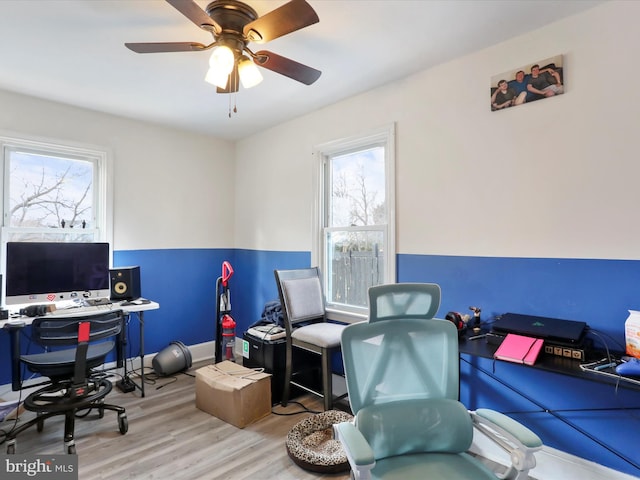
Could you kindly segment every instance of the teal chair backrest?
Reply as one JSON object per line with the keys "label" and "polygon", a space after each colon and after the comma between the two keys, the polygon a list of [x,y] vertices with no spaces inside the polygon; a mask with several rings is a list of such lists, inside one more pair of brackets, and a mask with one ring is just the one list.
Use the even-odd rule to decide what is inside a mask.
{"label": "teal chair backrest", "polygon": [[441,290],[439,285],[432,283],[399,283],[395,284],[385,284],[370,287],[368,291],[369,301],[369,322],[398,318],[418,318],[427,319],[434,318],[439,308],[441,299]]}
{"label": "teal chair backrest", "polygon": [[342,333],[342,352],[349,400],[354,414],[366,406],[382,404],[402,400],[432,398],[444,398],[457,400],[459,391],[459,371],[458,338],[456,329],[452,322],[439,319],[418,319],[407,318],[399,319],[357,323],[347,326]]}

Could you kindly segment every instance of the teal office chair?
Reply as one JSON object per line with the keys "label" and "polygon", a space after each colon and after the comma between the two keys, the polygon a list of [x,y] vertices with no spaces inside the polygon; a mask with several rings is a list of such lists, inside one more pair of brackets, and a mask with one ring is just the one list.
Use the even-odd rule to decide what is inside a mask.
{"label": "teal office chair", "polygon": [[[318,267],[289,270],[275,270],[274,273],[281,303],[286,334],[285,374],[281,405],[287,406],[292,385],[324,398],[324,410],[330,410],[333,406],[332,371],[331,360],[332,353],[340,349],[340,340],[344,325],[327,322],[325,310],[325,301]],[[294,365],[296,357],[292,354],[295,347],[320,356],[322,383],[322,390],[305,382],[305,375],[308,371],[308,365]]]}
{"label": "teal office chair", "polygon": [[439,285],[431,283],[398,283],[373,286],[368,289],[369,303],[369,322],[401,318],[418,318],[429,319],[435,316],[440,305],[441,297],[441,290]]}
{"label": "teal office chair", "polygon": [[[458,338],[455,326],[446,319],[396,319],[348,325],[344,330],[341,342],[349,400],[355,417],[353,422],[340,423],[334,426],[336,436],[342,444],[355,479],[413,479],[480,480],[501,478],[522,480],[528,478],[528,471],[535,466],[534,452],[540,449],[542,444],[538,436],[512,419],[495,411],[483,409],[470,412],[458,401],[459,376]],[[474,426],[487,435],[510,454],[512,465],[499,476],[467,452],[472,443]]]}

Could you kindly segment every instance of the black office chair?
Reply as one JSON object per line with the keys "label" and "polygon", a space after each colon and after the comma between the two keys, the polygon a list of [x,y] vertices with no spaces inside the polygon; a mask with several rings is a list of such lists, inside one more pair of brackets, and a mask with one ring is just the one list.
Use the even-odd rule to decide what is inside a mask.
{"label": "black office chair", "polygon": [[[290,270],[275,270],[274,272],[281,302],[286,333],[285,377],[281,405],[286,406],[289,399],[291,384],[316,395],[323,397],[324,401],[324,410],[330,410],[333,405],[332,372],[331,361],[332,352],[340,349],[340,338],[345,325],[327,322],[325,311],[325,301],[318,267]],[[322,385],[322,391],[302,381],[295,381],[295,374],[305,372],[307,366],[297,365],[294,373],[293,346],[321,356]]]}
{"label": "black office chair", "polygon": [[[43,353],[19,355],[19,347],[13,354],[14,371],[20,371],[20,363],[24,365],[32,372],[50,378],[38,390],[28,395],[24,402],[25,409],[36,413],[36,417],[20,425],[8,433],[6,438],[8,454],[14,454],[16,449],[16,438],[19,434],[32,426],[37,425],[38,432],[42,431],[45,419],[59,415],[65,415],[64,444],[66,453],[75,454],[76,450],[74,436],[75,418],[78,411],[96,408],[99,418],[104,417],[104,410],[116,411],[120,434],[125,434],[128,429],[128,420],[123,407],[104,403],[104,397],[112,390],[112,383],[102,374],[92,370],[104,363],[107,356],[116,346],[122,332],[123,324],[123,312],[118,310],[87,314],[53,315],[33,319],[31,340],[45,349]],[[70,346],[74,348],[59,348]]]}

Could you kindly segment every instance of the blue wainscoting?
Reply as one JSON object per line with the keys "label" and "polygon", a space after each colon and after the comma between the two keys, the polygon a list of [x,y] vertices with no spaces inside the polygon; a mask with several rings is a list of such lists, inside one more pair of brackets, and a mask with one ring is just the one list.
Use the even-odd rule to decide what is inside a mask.
{"label": "blue wainscoting", "polygon": [[283,269],[306,268],[310,266],[310,252],[296,252],[236,250],[234,256],[234,261],[233,265],[235,273],[230,284],[232,315],[237,324],[237,332],[241,333],[260,318],[265,302],[278,299],[278,293],[274,275],[274,269]]}
{"label": "blue wainscoting", "polygon": [[628,309],[640,309],[640,261],[587,259],[510,258],[419,255],[399,255],[397,261],[399,282],[417,281],[439,283],[442,289],[442,303],[439,312],[441,316],[452,310],[470,314],[468,307],[473,305],[482,308],[482,318],[487,319],[502,313],[511,312],[584,321],[594,330],[612,338],[607,339],[612,347],[621,350],[624,340],[624,322],[628,315]]}
{"label": "blue wainscoting", "polygon": [[[613,350],[622,350],[624,340],[624,325],[629,309],[640,309],[640,261],[586,259],[507,258],[419,255],[399,255],[397,260],[398,282],[434,282],[440,284],[443,296],[438,316],[442,317],[450,310],[469,313],[468,306],[482,307],[482,319],[488,321],[495,315],[510,312],[586,321],[593,331],[590,335],[600,347],[605,342]],[[532,368],[463,355],[461,367],[461,399],[469,408],[486,407],[505,412],[518,412],[514,416],[539,434],[546,445],[635,476],[640,474],[640,458],[635,447],[640,429],[640,410],[630,407],[640,407],[640,391],[627,389],[538,370]]]}
{"label": "blue wainscoting", "polygon": [[[221,266],[223,261],[231,259],[234,253],[233,249],[168,249],[166,250],[150,250],[118,251],[114,252],[114,267],[139,265],[141,273],[141,289],[143,297],[156,301],[160,304],[160,310],[145,312],[145,352],[158,352],[168,345],[171,341],[178,340],[187,345],[191,345],[211,341],[215,337],[216,281],[221,274]],[[137,325],[134,319],[129,330],[130,338],[128,356],[136,356],[139,338]]]}
{"label": "blue wainscoting", "polygon": [[[438,316],[442,317],[451,310],[469,313],[468,306],[480,306],[485,321],[498,314],[512,312],[585,321],[597,334],[595,343],[607,342],[612,349],[621,350],[624,338],[624,322],[630,309],[640,309],[640,261],[620,260],[476,257],[402,254],[397,257],[398,282],[436,282],[442,287],[443,297]],[[635,447],[640,426],[640,410],[605,411],[601,408],[640,406],[640,392],[573,378],[501,362],[496,365],[494,378],[483,372],[494,372],[492,360],[463,357],[461,398],[470,408],[483,407],[516,413],[517,418],[540,434],[547,445],[636,476],[640,475],[640,470],[622,456],[639,462]],[[140,265],[143,296],[159,302],[161,309],[146,313],[145,348],[146,352],[158,352],[175,339],[190,345],[211,341],[215,334],[216,280],[221,274],[222,261],[228,260],[235,270],[230,285],[232,311],[239,335],[260,317],[265,302],[278,298],[272,270],[309,267],[311,257],[309,252],[264,251],[236,249],[169,249],[155,250],[117,251],[114,255],[114,266]],[[0,337],[0,350],[7,359],[0,364],[0,384],[9,384],[11,380],[8,362],[8,336],[3,333]],[[138,330],[134,320],[131,326],[128,356],[137,356]],[[539,404],[557,411],[574,425],[567,425],[551,413],[540,412]],[[526,394],[528,400],[513,392],[507,384]],[[604,446],[584,435],[581,430],[602,442]]]}
{"label": "blue wainscoting", "polygon": [[[160,351],[172,341],[177,340],[189,345],[212,341],[215,335],[216,289],[216,280],[221,274],[222,261],[228,260],[233,261],[235,253],[234,249],[169,249],[165,250],[150,250],[118,251],[114,252],[114,267],[139,265],[141,270],[141,288],[143,296],[160,303],[160,310],[145,312],[145,352],[150,353]],[[0,333],[0,350],[4,358],[0,366],[0,385],[11,383],[11,376],[9,362],[9,344],[8,335]],[[127,357],[136,357],[139,353],[139,333],[138,324],[134,317],[128,330],[129,340],[127,347]],[[24,349],[27,345],[29,330],[27,327],[22,345]],[[242,276],[238,271],[238,277]]]}

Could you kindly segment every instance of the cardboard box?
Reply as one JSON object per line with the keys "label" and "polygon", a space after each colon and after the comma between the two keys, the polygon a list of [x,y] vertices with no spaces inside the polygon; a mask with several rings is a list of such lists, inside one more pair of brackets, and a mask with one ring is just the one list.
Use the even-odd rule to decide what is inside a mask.
{"label": "cardboard box", "polygon": [[196,407],[239,428],[243,428],[247,425],[271,413],[271,375],[248,368],[229,361],[224,361],[215,365],[209,365],[196,370]]}

